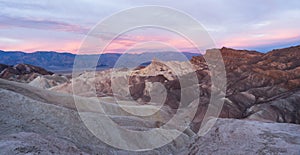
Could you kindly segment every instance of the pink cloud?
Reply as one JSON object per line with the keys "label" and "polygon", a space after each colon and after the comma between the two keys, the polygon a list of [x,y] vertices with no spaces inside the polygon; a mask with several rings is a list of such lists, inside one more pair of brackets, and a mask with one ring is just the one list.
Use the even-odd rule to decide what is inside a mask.
{"label": "pink cloud", "polygon": [[245,33],[230,37],[218,42],[217,43],[218,46],[223,46],[235,48],[244,48],[261,46],[266,45],[270,45],[276,43],[292,41],[295,41],[296,39],[300,39],[300,31],[298,30],[289,30],[283,29],[277,30],[279,29],[272,29],[274,30],[269,30],[263,33],[251,34],[247,34]]}
{"label": "pink cloud", "polygon": [[[154,41],[159,42],[161,42],[167,44],[167,45],[178,49],[179,50],[188,49],[192,49],[195,47],[189,41],[179,36],[175,36],[167,37],[169,36],[147,35],[134,35],[130,37],[132,39],[122,39],[118,38],[112,41],[110,45],[106,47],[104,53],[111,52],[119,51],[123,52],[135,45],[137,44]],[[147,50],[147,49],[151,50],[155,50],[155,49],[159,50],[162,48],[153,46],[152,47],[148,46],[143,49],[139,49],[142,50]]]}
{"label": "pink cloud", "polygon": [[18,51],[30,52],[41,51],[54,51],[61,52],[65,51],[67,52],[76,53],[78,48],[80,44],[80,42],[76,41],[71,41],[59,42],[59,46],[57,42],[46,42],[40,41],[42,42],[36,41],[25,41],[27,42],[16,43],[18,44],[13,44],[1,45],[1,50],[5,50],[8,51],[14,49]]}

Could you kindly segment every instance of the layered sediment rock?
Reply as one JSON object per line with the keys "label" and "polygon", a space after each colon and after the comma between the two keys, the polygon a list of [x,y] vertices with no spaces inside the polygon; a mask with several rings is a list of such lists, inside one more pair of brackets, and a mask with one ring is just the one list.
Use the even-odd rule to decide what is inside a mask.
{"label": "layered sediment rock", "polygon": [[158,60],[154,60],[150,65],[128,72],[128,70],[120,70],[125,76],[118,78],[114,82],[123,81],[127,83],[125,88],[117,92],[113,92],[111,88],[111,76],[112,70],[97,72],[95,76],[91,73],[87,72],[78,77],[74,78],[71,83],[66,83],[51,89],[56,91],[63,92],[72,93],[72,85],[79,89],[76,94],[91,97],[96,95],[100,97],[103,96],[111,95],[126,97],[131,97],[142,104],[147,104],[151,99],[150,92],[162,93],[159,87],[153,87],[155,83],[161,83],[167,93],[165,104],[174,109],[177,108],[181,100],[181,87],[179,78],[189,74],[189,69],[192,63],[192,70],[196,73],[199,82],[193,86],[198,87],[199,91],[200,102],[197,114],[194,121],[200,124],[209,102],[211,86],[210,71],[205,59],[217,59],[214,51],[219,51],[223,59],[227,76],[227,89],[223,107],[219,117],[225,118],[252,119],[270,121],[293,123],[299,123],[300,119],[299,106],[300,101],[297,95],[298,88],[300,88],[300,65],[299,61],[300,57],[300,46],[290,47],[290,48],[274,50],[265,54],[254,51],[240,50],[225,48],[208,50],[204,56],[197,56],[192,58],[190,62],[178,62],[174,61],[166,62],[162,62]]}

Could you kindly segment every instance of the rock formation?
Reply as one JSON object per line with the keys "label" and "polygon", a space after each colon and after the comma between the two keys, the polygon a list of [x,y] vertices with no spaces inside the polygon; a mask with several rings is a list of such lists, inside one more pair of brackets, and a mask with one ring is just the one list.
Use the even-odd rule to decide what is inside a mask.
{"label": "rock formation", "polygon": [[6,79],[14,81],[25,82],[29,82],[33,80],[40,75],[52,75],[53,73],[46,70],[40,67],[35,66],[26,64],[19,64],[12,66],[4,65],[0,64],[0,78]]}
{"label": "rock formation", "polygon": [[68,82],[70,80],[65,76],[53,74],[51,75],[41,75],[37,77],[33,80],[30,83],[29,81],[29,85],[30,85],[42,88],[47,89],[63,84]]}
{"label": "rock formation", "polygon": [[[223,48],[219,49],[223,57],[227,76],[227,89],[225,103],[221,112],[220,117],[227,118],[250,119],[291,123],[300,123],[300,118],[298,90],[300,87],[300,69],[299,56],[300,46],[283,49],[274,50],[265,54],[254,51],[238,50],[227,48]],[[130,72],[122,71],[128,76],[127,78],[130,94],[123,93],[123,96],[131,96],[134,100],[138,101],[142,104],[146,104],[151,100],[149,92],[160,92],[153,90],[155,87],[148,87],[153,83],[157,82],[162,83],[168,93],[165,104],[170,106],[171,108],[176,109],[180,101],[180,83],[177,76],[187,75],[189,66],[187,62],[178,62],[174,61],[166,62],[162,62],[155,60],[148,66],[137,69]],[[118,96],[118,94],[113,94],[111,87],[111,78],[110,74],[113,70],[109,70],[102,72],[96,72],[95,76],[91,73],[87,72],[73,79],[70,83],[66,83],[53,88],[52,90],[63,92],[72,93],[72,85],[79,88],[76,94],[89,97],[95,96],[94,91],[99,97],[103,96],[112,95]],[[198,86],[200,91],[200,105],[194,122],[200,123],[209,101],[211,84],[210,79],[210,72],[204,58],[209,57],[214,58],[213,50],[219,50],[217,49],[207,50],[206,56],[201,56],[193,57],[191,61],[198,77],[199,82]],[[116,80],[122,81],[120,78]],[[169,68],[173,66],[173,69]]]}

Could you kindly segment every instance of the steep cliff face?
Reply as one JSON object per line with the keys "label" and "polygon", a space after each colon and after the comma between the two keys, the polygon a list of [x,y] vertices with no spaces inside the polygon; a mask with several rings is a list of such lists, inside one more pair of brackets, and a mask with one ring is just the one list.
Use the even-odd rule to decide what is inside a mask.
{"label": "steep cliff face", "polygon": [[[224,61],[227,77],[227,88],[225,104],[221,113],[221,117],[245,118],[261,120],[268,120],[280,122],[296,123],[300,123],[299,99],[298,94],[300,86],[300,65],[299,61],[300,57],[300,46],[297,46],[289,48],[274,50],[264,54],[253,51],[228,49],[229,48],[222,48],[219,50],[221,53]],[[195,66],[205,66],[205,61],[204,57],[214,57],[208,50],[205,56],[193,57],[191,61]]]}

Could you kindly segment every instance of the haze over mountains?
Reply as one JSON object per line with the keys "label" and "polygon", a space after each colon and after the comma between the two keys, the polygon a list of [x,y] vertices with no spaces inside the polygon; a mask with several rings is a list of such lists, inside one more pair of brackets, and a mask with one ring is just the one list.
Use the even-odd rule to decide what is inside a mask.
{"label": "haze over mountains", "polygon": [[[74,60],[76,56],[80,57],[81,59],[85,59],[91,61],[98,61],[97,68],[102,69],[112,68],[116,62],[122,54],[114,53],[110,53],[98,55],[77,55],[70,53],[60,53],[52,51],[51,52],[47,51],[41,51],[32,53],[28,53],[17,51],[0,51],[0,64],[12,65],[21,64],[21,63],[33,65],[41,67],[51,71],[64,71],[71,72],[73,66]],[[152,53],[132,54],[125,54],[128,60],[136,59],[147,58],[159,57],[160,60],[168,61],[172,60],[183,61],[188,60],[195,56],[200,54],[184,52],[184,56],[186,56],[186,60],[177,55],[181,55],[181,53],[173,52],[162,52],[164,53],[156,52]],[[90,68],[92,66],[86,65]],[[144,62],[147,64],[149,62]]]}

